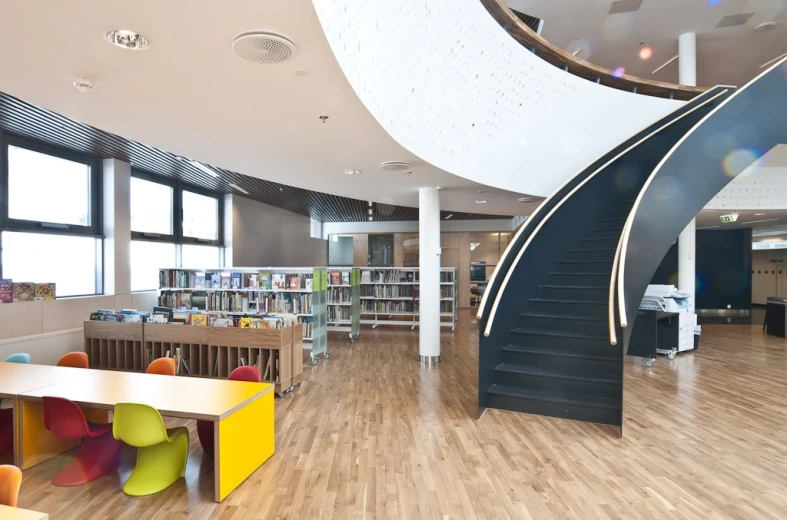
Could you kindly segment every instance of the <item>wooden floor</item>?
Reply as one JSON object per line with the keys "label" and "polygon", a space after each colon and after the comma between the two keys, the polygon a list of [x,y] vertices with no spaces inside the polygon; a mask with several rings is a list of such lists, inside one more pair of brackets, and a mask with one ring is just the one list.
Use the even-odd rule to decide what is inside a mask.
{"label": "wooden floor", "polygon": [[64,456],[25,471],[20,506],[50,513],[52,519],[161,519],[168,518],[270,519],[389,518],[416,519],[478,518],[496,519],[607,518],[633,519],[676,518],[787,518],[787,341],[763,336],[760,327],[740,325],[704,326],[701,350],[679,355],[673,362],[661,357],[650,370],[638,358],[626,361],[625,438],[611,427],[490,410],[480,421],[476,420],[477,328],[469,313],[462,316],[456,334],[443,333],[442,363],[437,369],[421,368],[417,362],[417,332],[363,329],[359,341],[352,345],[341,335],[330,336],[332,358],[306,370],[307,379],[299,390],[276,402],[276,455],[221,504],[212,502],[212,459],[203,459],[193,424],[187,478],[161,494],[141,499],[125,498],[120,489],[134,462],[134,452],[126,449],[119,474],[78,488],[55,488],[48,482],[67,460]]}

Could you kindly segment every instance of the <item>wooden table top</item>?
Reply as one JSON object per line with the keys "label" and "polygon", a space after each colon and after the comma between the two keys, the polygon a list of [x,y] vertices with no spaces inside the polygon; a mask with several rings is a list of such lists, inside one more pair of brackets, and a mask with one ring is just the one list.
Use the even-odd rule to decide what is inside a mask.
{"label": "wooden table top", "polygon": [[87,376],[97,371],[86,369],[41,365],[0,362],[0,398],[15,398],[22,393],[46,386]]}
{"label": "wooden table top", "polygon": [[2,505],[0,503],[0,517],[4,520],[48,520],[49,516],[48,514]]}
{"label": "wooden table top", "polygon": [[162,415],[189,419],[220,420],[252,401],[274,390],[274,384],[236,381],[182,376],[171,376],[126,372],[95,370],[88,376],[32,390],[19,395],[18,399],[39,401],[42,396],[54,396],[66,398],[88,407],[111,409],[118,403],[125,402],[147,404],[159,410]]}

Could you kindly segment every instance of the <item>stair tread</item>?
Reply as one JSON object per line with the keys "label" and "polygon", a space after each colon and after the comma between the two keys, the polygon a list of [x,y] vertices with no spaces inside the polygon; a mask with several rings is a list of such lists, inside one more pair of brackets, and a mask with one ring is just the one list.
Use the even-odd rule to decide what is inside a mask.
{"label": "stair tread", "polygon": [[611,409],[620,409],[620,403],[616,399],[584,394],[576,394],[561,392],[553,392],[536,389],[530,389],[503,385],[493,384],[488,391],[490,393],[501,395],[554,402],[576,405],[580,405]]}
{"label": "stair tread", "polygon": [[579,374],[567,372],[559,370],[552,370],[540,367],[533,367],[526,365],[510,363],[501,363],[494,369],[497,371],[514,373],[526,375],[548,377],[581,381],[620,384],[619,378],[612,375],[596,374]]}
{"label": "stair tread", "polygon": [[577,285],[565,285],[547,284],[537,286],[540,288],[550,288],[573,289],[586,289],[603,290],[607,290],[609,286],[599,286]]}
{"label": "stair tread", "polygon": [[586,352],[560,351],[552,347],[525,346],[509,344],[501,348],[505,352],[524,354],[529,354],[559,357],[563,357],[604,361],[620,361],[619,352],[614,348],[610,347],[610,351],[609,355],[605,354],[603,355]]}
{"label": "stair tread", "polygon": [[602,305],[606,305],[609,303],[605,301],[579,300],[569,299],[542,298],[532,298],[528,301],[539,303],[552,303],[575,304],[583,304]]}
{"label": "stair tread", "polygon": [[587,334],[566,332],[562,331],[552,331],[535,329],[523,327],[516,327],[511,329],[511,332],[519,334],[529,334],[545,336],[550,336],[572,338],[594,340],[608,340],[608,336],[599,336]]}
{"label": "stair tread", "polygon": [[594,263],[592,264],[599,263],[612,264],[614,260],[561,260],[557,262],[560,264],[581,264]]}
{"label": "stair tread", "polygon": [[624,226],[619,226],[621,227],[609,227],[597,228],[589,230],[591,232],[612,231],[622,231],[623,227]]}
{"label": "stair tread", "polygon": [[626,220],[628,218],[626,217],[613,217],[609,218],[605,218],[598,220],[601,222],[609,222]]}
{"label": "stair tread", "polygon": [[524,312],[519,315],[525,317],[535,318],[558,319],[590,321],[607,322],[608,318],[603,318],[586,316],[569,314],[556,314],[548,313],[528,312]]}
{"label": "stair tread", "polygon": [[577,248],[575,249],[569,249],[569,252],[583,253],[588,252],[615,252],[617,248]]}
{"label": "stair tread", "polygon": [[595,241],[610,240],[617,240],[617,237],[599,237],[595,238],[582,238],[578,240],[581,242]]}
{"label": "stair tread", "polygon": [[548,275],[571,276],[604,276],[609,277],[611,273],[601,272],[602,273],[594,272],[548,272]]}

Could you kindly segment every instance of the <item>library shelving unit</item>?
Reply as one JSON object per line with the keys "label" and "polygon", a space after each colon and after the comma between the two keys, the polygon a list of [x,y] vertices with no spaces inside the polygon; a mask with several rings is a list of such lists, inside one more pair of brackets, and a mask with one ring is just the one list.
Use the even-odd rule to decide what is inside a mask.
{"label": "library shelving unit", "polygon": [[[419,306],[419,268],[397,267],[395,268],[361,268],[360,299],[360,315],[365,316],[373,316],[373,318],[361,319],[360,324],[370,324],[374,328],[381,325],[409,326],[413,329],[418,326]],[[450,327],[454,332],[457,316],[457,277],[455,268],[441,268],[440,273],[441,298],[440,303],[441,327]]]}
{"label": "library shelving unit", "polygon": [[328,269],[328,290],[327,294],[328,322],[328,331],[348,332],[350,341],[353,342],[358,338],[360,330],[360,269],[349,267],[334,267]]}
{"label": "library shelving unit", "polygon": [[235,368],[245,365],[256,366],[260,371],[262,381],[274,384],[276,393],[281,396],[302,382],[303,364],[303,346],[302,327],[288,327],[280,329],[255,329],[144,323],[125,323],[86,321],[84,325],[85,351],[88,355],[91,368],[126,371],[143,372],[153,360],[163,357],[175,357],[178,363],[176,375],[185,377],[226,378]]}
{"label": "library shelving unit", "polygon": [[317,365],[320,353],[327,359],[331,356],[327,349],[327,272],[325,268],[298,267],[234,267],[219,269],[159,269],[159,305],[174,308],[203,309],[209,312],[220,312],[232,316],[252,316],[294,314],[304,326],[303,341],[311,346],[304,346],[310,353],[312,364]]}

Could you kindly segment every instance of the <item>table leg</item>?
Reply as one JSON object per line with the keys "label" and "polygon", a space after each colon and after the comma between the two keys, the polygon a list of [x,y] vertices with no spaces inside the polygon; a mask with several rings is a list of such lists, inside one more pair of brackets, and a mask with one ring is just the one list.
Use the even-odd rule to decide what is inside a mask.
{"label": "table leg", "polygon": [[273,392],[271,391],[214,424],[214,498],[218,503],[225,498],[269,458],[273,455],[275,448],[274,419],[274,405]]}

